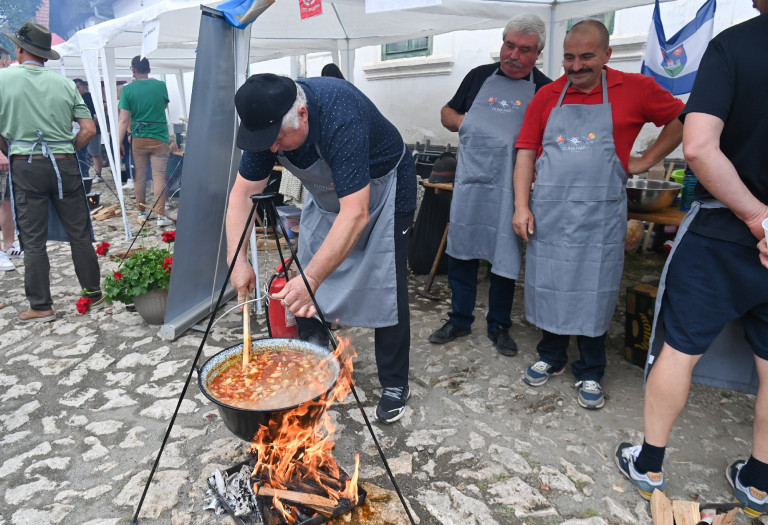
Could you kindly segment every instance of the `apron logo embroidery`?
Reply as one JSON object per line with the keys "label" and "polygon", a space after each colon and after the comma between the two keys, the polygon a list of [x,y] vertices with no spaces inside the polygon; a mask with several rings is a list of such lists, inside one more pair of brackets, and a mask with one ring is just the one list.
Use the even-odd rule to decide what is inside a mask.
{"label": "apron logo embroidery", "polygon": [[488,101],[491,109],[498,112],[504,113],[508,113],[514,110],[519,110],[522,106],[522,102],[519,100],[500,100],[494,97],[490,97]]}
{"label": "apron logo embroidery", "polygon": [[588,133],[586,136],[566,138],[562,134],[558,136],[556,140],[559,146],[562,151],[571,151],[569,152],[581,151],[590,149],[596,138],[595,133]]}

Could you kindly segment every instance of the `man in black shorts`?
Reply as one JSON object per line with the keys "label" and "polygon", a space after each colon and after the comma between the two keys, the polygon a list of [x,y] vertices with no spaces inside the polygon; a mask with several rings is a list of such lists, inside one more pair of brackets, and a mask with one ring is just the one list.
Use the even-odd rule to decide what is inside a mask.
{"label": "man in black shorts", "polygon": [[[762,52],[768,45],[768,0],[755,0],[754,4],[762,15],[722,32],[712,40],[702,60],[692,92],[683,114],[685,121],[683,145],[686,159],[701,183],[696,190],[697,200],[680,232],[660,289],[661,305],[660,319],[664,327],[664,343],[648,374],[644,411],[644,442],[641,447],[623,443],[616,450],[616,461],[622,471],[647,499],[655,488],[664,491],[665,483],[661,467],[672,426],[686,403],[694,366],[728,322],[742,318],[746,338],[753,350],[759,385],[755,405],[752,453],[748,460],[737,460],[725,470],[737,501],[745,504],[745,512],[752,517],[768,512],[768,285],[768,251],[761,222],[768,217],[768,107],[765,101],[765,86],[768,82],[768,57]],[[759,239],[761,251],[756,248]]]}

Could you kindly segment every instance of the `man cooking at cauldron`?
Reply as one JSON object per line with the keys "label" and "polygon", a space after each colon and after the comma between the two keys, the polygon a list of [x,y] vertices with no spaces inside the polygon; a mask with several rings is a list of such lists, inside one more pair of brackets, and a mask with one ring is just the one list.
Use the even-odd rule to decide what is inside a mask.
{"label": "man cooking at cauldron", "polygon": [[[410,393],[408,383],[410,340],[410,318],[407,289],[407,247],[416,201],[416,172],[412,157],[396,128],[378,110],[370,100],[352,84],[338,79],[321,77],[297,80],[272,74],[256,74],[247,79],[234,96],[241,122],[236,145],[244,151],[231,193],[226,218],[228,256],[230,264],[252,205],[250,196],[263,192],[276,161],[298,177],[309,191],[302,210],[299,256],[306,277],[327,320],[345,325],[375,328],[375,353],[382,393],[376,412],[377,419],[388,424],[401,418]],[[312,317],[317,312],[302,278],[297,275],[277,296],[297,318],[300,338],[327,344],[327,333],[321,323]],[[234,265],[231,281],[241,303],[256,284],[255,274],[242,249]]]}

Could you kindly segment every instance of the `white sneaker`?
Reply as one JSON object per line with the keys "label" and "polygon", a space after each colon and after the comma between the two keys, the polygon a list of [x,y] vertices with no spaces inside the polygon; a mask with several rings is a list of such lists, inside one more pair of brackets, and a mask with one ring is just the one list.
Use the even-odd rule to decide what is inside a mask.
{"label": "white sneaker", "polygon": [[11,271],[16,270],[15,266],[10,260],[6,252],[1,250],[0,251],[0,271]]}
{"label": "white sneaker", "polygon": [[21,250],[20,246],[18,241],[15,241],[10,249],[6,250],[5,252],[9,258],[13,259],[14,258],[23,258],[24,254],[23,250]]}
{"label": "white sneaker", "polygon": [[158,217],[157,218],[157,226],[160,227],[164,227],[171,226],[174,224],[172,220],[166,217],[160,216]]}
{"label": "white sneaker", "polygon": [[121,187],[124,189],[130,189],[134,188],[134,183],[133,179],[128,179],[126,183]]}

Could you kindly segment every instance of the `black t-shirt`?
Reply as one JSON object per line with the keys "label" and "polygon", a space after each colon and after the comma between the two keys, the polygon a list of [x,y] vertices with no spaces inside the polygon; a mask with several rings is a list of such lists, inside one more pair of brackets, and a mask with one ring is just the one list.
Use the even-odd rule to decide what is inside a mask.
{"label": "black t-shirt", "polygon": [[[487,78],[494,73],[504,76],[499,67],[499,63],[494,63],[479,66],[473,69],[466,75],[452,99],[446,104],[460,114],[464,114],[468,112],[481,87]],[[553,81],[536,68],[533,69],[534,82],[537,90]]]}
{"label": "black t-shirt", "polygon": [[[733,164],[739,176],[754,196],[764,203],[768,203],[768,99],[766,93],[768,76],[768,14],[764,14],[723,31],[711,41],[702,59],[691,95],[683,113],[704,113],[718,117],[725,123],[720,139],[720,148]],[[690,229],[701,235],[738,243],[754,248],[757,241],[745,224],[728,209],[704,209],[695,217]],[[695,193],[697,199],[712,198],[702,185],[698,183]]]}
{"label": "black t-shirt", "polygon": [[[96,113],[94,104],[90,93],[86,91],[82,96],[84,102],[88,108],[93,118]],[[96,127],[97,135],[100,131],[100,128],[97,124]]]}

